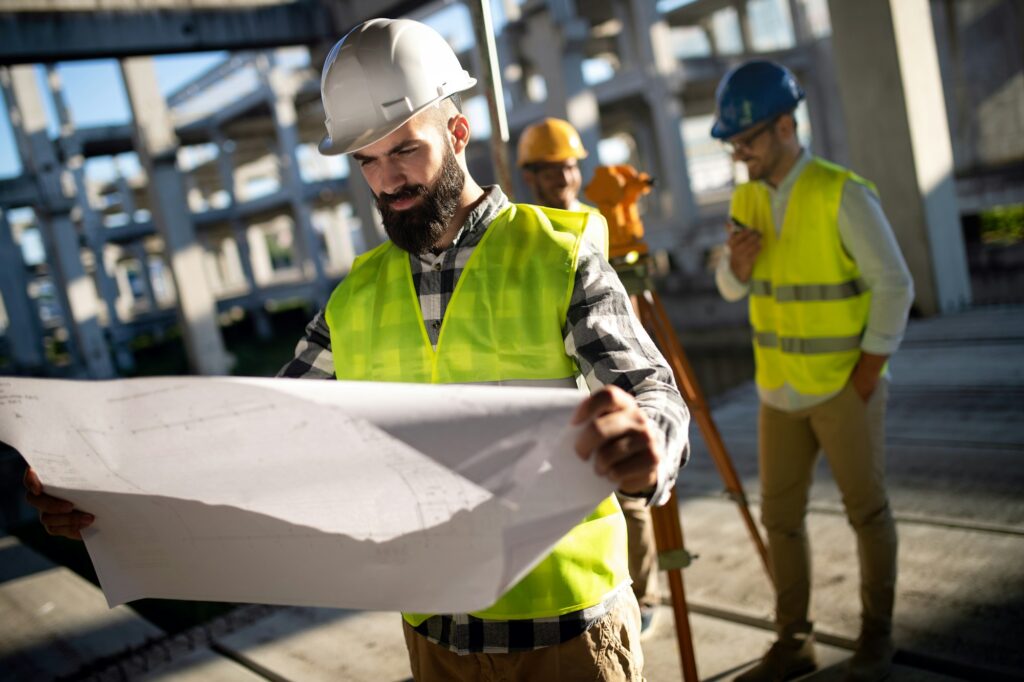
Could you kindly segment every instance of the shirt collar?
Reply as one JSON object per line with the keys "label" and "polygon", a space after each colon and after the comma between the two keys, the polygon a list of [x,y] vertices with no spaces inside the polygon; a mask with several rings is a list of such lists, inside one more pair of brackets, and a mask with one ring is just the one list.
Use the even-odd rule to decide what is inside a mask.
{"label": "shirt collar", "polygon": [[465,245],[461,242],[470,242],[479,237],[502,209],[503,210],[510,202],[497,184],[483,187],[485,196],[470,213],[452,242],[450,248]]}
{"label": "shirt collar", "polygon": [[806,166],[811,160],[811,153],[806,149],[801,147],[801,152],[794,164],[777,188],[773,188],[768,182],[763,183],[774,193],[788,195],[800,174]]}

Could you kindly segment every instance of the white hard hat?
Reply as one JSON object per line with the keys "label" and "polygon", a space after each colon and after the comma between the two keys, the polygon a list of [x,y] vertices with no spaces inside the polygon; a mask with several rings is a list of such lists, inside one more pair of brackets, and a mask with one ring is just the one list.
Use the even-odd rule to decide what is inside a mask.
{"label": "white hard hat", "polygon": [[425,24],[411,20],[372,19],[354,28],[333,47],[326,61],[321,82],[321,92],[326,118],[327,135],[319,144],[319,151],[326,155],[351,153],[373,143],[391,133],[425,108],[453,94],[470,88],[477,82],[461,66],[453,50],[440,34]]}

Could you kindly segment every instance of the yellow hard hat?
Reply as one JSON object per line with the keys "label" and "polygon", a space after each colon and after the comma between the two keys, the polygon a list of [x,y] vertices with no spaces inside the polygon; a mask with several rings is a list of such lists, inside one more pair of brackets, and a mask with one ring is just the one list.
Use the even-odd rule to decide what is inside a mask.
{"label": "yellow hard hat", "polygon": [[518,164],[520,168],[534,163],[561,162],[571,158],[581,159],[587,156],[578,132],[568,121],[555,118],[547,118],[526,128],[520,136],[518,144]]}

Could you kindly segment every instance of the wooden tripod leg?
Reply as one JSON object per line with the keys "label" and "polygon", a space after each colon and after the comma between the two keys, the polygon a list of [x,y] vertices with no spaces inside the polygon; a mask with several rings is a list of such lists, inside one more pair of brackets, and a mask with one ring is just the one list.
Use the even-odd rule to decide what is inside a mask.
{"label": "wooden tripod leg", "polygon": [[673,489],[668,504],[652,508],[652,519],[656,545],[659,551],[659,567],[666,572],[669,584],[683,677],[686,682],[699,682],[685,591],[682,569],[691,559],[685,549],[676,494]]}
{"label": "wooden tripod leg", "polygon": [[747,530],[758,552],[769,580],[773,578],[765,543],[750,512],[744,489],[725,447],[724,442],[716,426],[693,370],[656,292],[648,289],[632,297],[642,323],[652,331],[656,342],[668,360],[690,409],[692,417],[696,421],[721,478],[731,498],[736,502]]}
{"label": "wooden tripod leg", "polygon": [[[696,666],[688,609],[682,572],[682,568],[689,564],[690,556],[685,548],[676,494],[673,490],[667,503],[659,507],[652,507],[651,512],[656,546],[658,550],[659,569],[666,572],[668,578],[683,678],[687,682],[698,682],[699,678]],[[637,317],[643,320],[642,311],[645,303],[634,294],[631,298]]]}

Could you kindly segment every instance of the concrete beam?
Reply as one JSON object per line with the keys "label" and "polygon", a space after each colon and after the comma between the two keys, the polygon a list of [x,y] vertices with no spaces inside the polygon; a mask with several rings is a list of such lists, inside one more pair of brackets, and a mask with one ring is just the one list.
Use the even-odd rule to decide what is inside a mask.
{"label": "concrete beam", "polygon": [[302,44],[332,39],[333,32],[329,14],[321,3],[297,2],[279,6],[225,10],[189,10],[8,12],[0,13],[0,63],[38,63],[80,59],[121,58],[139,55],[201,51],[240,50],[283,45]]}
{"label": "concrete beam", "polygon": [[833,31],[832,37],[852,168],[875,182],[915,282],[917,308],[926,315],[952,312],[970,303],[970,285],[955,186],[952,148],[929,3],[925,0],[863,0],[857,3],[829,0]]}
{"label": "concrete beam", "polygon": [[29,177],[23,175],[12,178],[0,180],[0,207],[12,207],[34,205],[40,201],[39,195],[35,182]]}
{"label": "concrete beam", "polygon": [[268,6],[207,9],[196,9],[184,3],[173,9],[110,9],[110,3],[97,0],[96,7],[89,7],[85,1],[47,2],[52,11],[10,11],[19,9],[16,1],[4,3],[6,11],[0,13],[0,64],[23,63],[42,63],[80,59],[123,58],[134,56],[203,51],[238,51],[304,44],[332,43],[361,21],[377,16],[398,17],[426,3],[408,0],[351,0],[342,4],[325,0],[303,0]]}

